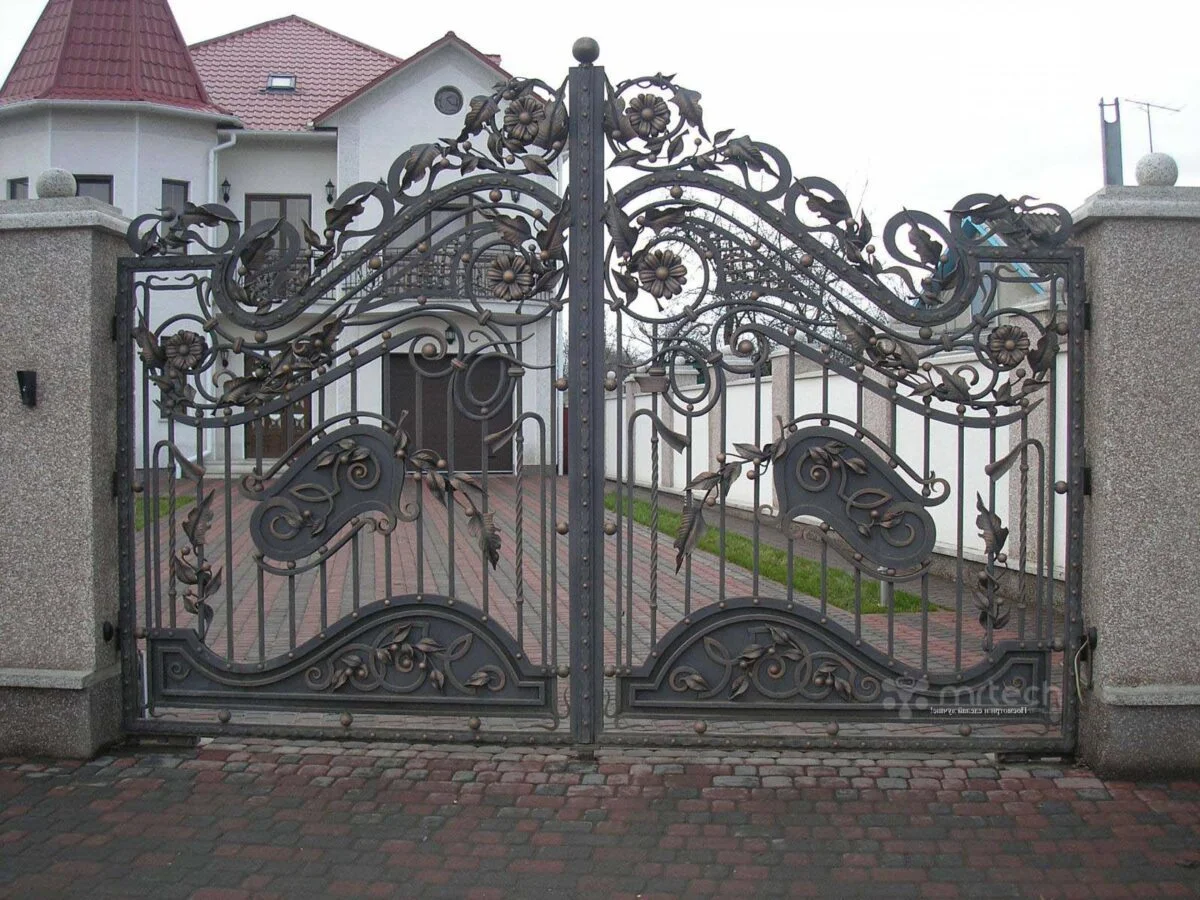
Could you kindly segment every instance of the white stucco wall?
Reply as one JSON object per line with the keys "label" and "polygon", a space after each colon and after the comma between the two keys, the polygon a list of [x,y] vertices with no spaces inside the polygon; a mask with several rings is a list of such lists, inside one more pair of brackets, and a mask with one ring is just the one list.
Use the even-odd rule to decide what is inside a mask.
{"label": "white stucco wall", "polygon": [[347,184],[337,177],[337,136],[333,134],[308,134],[269,136],[257,134],[239,134],[235,145],[218,153],[215,182],[217,186],[227,179],[231,185],[229,202],[216,197],[217,202],[223,202],[244,222],[247,215],[246,198],[247,194],[272,194],[309,195],[312,203],[312,225],[319,234],[324,230],[324,213],[329,205],[326,201],[326,183],[332,180],[338,193]]}
{"label": "white stucco wall", "polygon": [[0,121],[0,189],[6,192],[9,179],[28,178],[31,196],[35,196],[34,187],[38,175],[50,166],[50,115],[44,110],[10,115]]}
{"label": "white stucco wall", "polygon": [[189,182],[192,200],[202,200],[207,191],[208,150],[216,142],[216,128],[212,121],[165,112],[98,105],[90,109],[71,106],[41,108],[26,115],[5,116],[0,123],[0,178],[29,177],[32,192],[37,176],[52,165],[80,175],[112,176],[114,205],[129,218],[161,207],[163,178]]}
{"label": "white stucco wall", "polygon": [[[404,69],[337,112],[321,125],[337,127],[339,136],[338,183],[347,186],[355,181],[374,181],[386,176],[395,158],[415,144],[435,142],[440,138],[457,136],[471,97],[490,93],[500,77],[497,72],[469,53],[453,45],[447,45]],[[434,107],[434,94],[443,86],[456,86],[464,96],[463,110],[453,115],[442,114]]]}

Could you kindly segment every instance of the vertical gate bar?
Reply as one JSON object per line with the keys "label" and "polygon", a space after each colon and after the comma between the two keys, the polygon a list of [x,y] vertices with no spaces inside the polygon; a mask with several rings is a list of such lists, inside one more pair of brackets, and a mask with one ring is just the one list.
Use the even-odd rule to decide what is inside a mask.
{"label": "vertical gate bar", "polygon": [[862,569],[855,565],[854,573],[855,609],[854,615],[855,623],[855,636],[860,642],[862,635],[862,599],[863,595],[862,586]]}
{"label": "vertical gate bar", "polygon": [[[447,542],[446,557],[447,579],[446,595],[453,598],[456,594],[455,523],[455,504],[451,496],[446,504],[447,530]],[[447,424],[446,471],[454,473],[454,462],[455,420],[453,400],[453,391],[448,389],[446,393],[445,410],[445,420]]]}
{"label": "vertical gate bar", "polygon": [[[198,507],[204,496],[204,443],[203,430],[198,418],[196,429],[196,454],[195,461],[200,470],[196,482],[196,493],[194,502]],[[203,539],[196,549],[198,556],[196,565],[202,565],[206,556],[204,543]],[[201,615],[197,617],[198,629],[202,636],[207,634],[209,623],[203,620],[201,608]]]}
{"label": "vertical gate bar", "polygon": [[234,586],[235,574],[233,558],[233,529],[231,456],[232,452],[232,429],[226,417],[223,428],[223,446],[225,459],[223,468],[224,480],[224,517],[226,537],[225,552],[225,581],[226,611],[225,620],[227,632],[226,639],[227,659],[232,660],[234,656]]}
{"label": "vertical gate bar", "polygon": [[[786,597],[789,604],[795,601],[795,542],[794,531],[790,523],[787,523],[787,584]],[[794,348],[789,347],[788,354],[787,401],[787,421],[792,422],[796,418],[795,401],[795,384],[796,352]],[[785,435],[781,434],[778,439],[783,441]],[[778,496],[775,501],[781,506]]]}
{"label": "vertical gate bar", "polygon": [[[480,480],[483,490],[480,500],[483,514],[488,512],[489,473],[487,441],[489,417],[480,422]],[[485,554],[480,550],[481,587],[482,597],[482,609],[484,616],[490,617],[490,585],[488,561]],[[474,547],[471,552],[475,552]]]}
{"label": "vertical gate bar", "polygon": [[[256,592],[259,662],[265,661],[265,573],[258,564],[261,560],[261,556],[256,553]],[[254,443],[255,465],[253,471],[260,476],[264,470],[263,462],[266,419],[260,415],[253,419],[254,431]]]}
{"label": "vertical gate bar", "polygon": [[259,662],[264,662],[266,657],[265,638],[265,608],[264,585],[264,572],[261,567],[257,567],[256,583],[257,587],[257,615],[258,637],[258,650]]}
{"label": "vertical gate bar", "polygon": [[[520,423],[514,436],[514,466],[513,481],[516,489],[514,519],[515,539],[514,550],[514,572],[518,646],[524,652],[525,648],[524,637],[524,443],[523,433],[524,429],[523,376],[516,379],[514,400],[513,421]],[[517,325],[516,330],[515,355],[519,366],[524,367],[524,353],[523,326]]]}
{"label": "vertical gate bar", "polygon": [[928,652],[929,638],[929,572],[921,574],[921,669],[922,675],[927,675],[929,670]]}
{"label": "vertical gate bar", "polygon": [[[624,447],[624,424],[626,420],[624,380],[620,366],[624,356],[623,318],[618,310],[615,314],[615,345],[614,376],[616,380],[615,399],[615,452],[614,493],[616,501],[614,505],[615,569],[613,596],[615,600],[615,665],[620,666],[622,662],[623,629],[624,625],[622,587],[624,558],[622,524],[625,512],[623,495],[625,474],[623,451]],[[632,574],[632,555],[628,563]],[[605,425],[605,439],[607,442],[607,419]],[[632,525],[632,508],[629,513]],[[607,457],[605,474],[607,479]],[[607,401],[605,408],[607,414]]]}
{"label": "vertical gate bar", "polygon": [[356,611],[359,609],[361,600],[361,565],[360,532],[356,531],[353,535],[351,541],[351,555],[352,573],[351,577],[352,609]]}
{"label": "vertical gate bar", "polygon": [[[1028,593],[1027,588],[1029,580],[1027,571],[1028,557],[1027,543],[1028,537],[1028,447],[1025,442],[1028,438],[1028,416],[1021,420],[1020,436],[1021,456],[1019,466],[1019,553],[1018,562],[1020,574],[1019,578],[1018,639],[1023,642],[1026,637],[1026,610]],[[1009,493],[1011,498],[1011,487]]]}
{"label": "vertical gate bar", "polygon": [[[553,661],[549,653],[548,639],[549,635],[549,592],[548,577],[550,561],[548,558],[549,548],[547,540],[548,514],[548,500],[551,480],[557,475],[556,470],[551,470],[549,466],[558,464],[550,450],[544,421],[540,417],[536,420],[538,424],[538,451],[541,462],[538,477],[539,499],[538,525],[539,557],[540,658],[544,665],[550,665]],[[552,393],[550,408],[553,414],[554,401]],[[554,461],[548,465],[547,460]]]}
{"label": "vertical gate bar", "polygon": [[603,608],[596,600],[603,597],[604,566],[601,539],[603,525],[604,453],[602,370],[604,334],[603,274],[604,236],[601,224],[604,183],[604,153],[603,110],[606,83],[603,68],[591,65],[599,51],[594,42],[579,41],[574,48],[579,64],[570,70],[570,191],[572,208],[570,285],[571,311],[569,355],[574,371],[568,385],[573,452],[569,475],[570,553],[571,736],[578,743],[591,744],[597,740],[603,722]]}
{"label": "vertical gate bar", "polygon": [[296,647],[297,633],[296,624],[296,587],[294,574],[288,574],[288,614],[289,636],[289,649],[294,650]]}
{"label": "vertical gate bar", "polygon": [[[1038,516],[1036,530],[1037,547],[1036,552],[1037,578],[1036,584],[1037,620],[1037,627],[1036,636],[1039,643],[1043,640],[1043,614],[1045,607],[1044,586],[1045,582],[1052,578],[1052,574],[1045,571],[1044,560],[1045,502],[1046,482],[1044,470],[1044,455],[1039,453],[1037,474],[1038,480]],[[1046,615],[1053,614],[1047,611]]]}
{"label": "vertical gate bar", "polygon": [[[168,561],[168,576],[170,580],[170,588],[168,592],[169,606],[169,627],[175,629],[177,622],[178,599],[177,594],[178,586],[173,563],[177,546],[176,527],[177,521],[175,459],[172,449],[166,449],[166,459],[168,467],[167,483],[168,529]],[[172,415],[167,422],[167,439],[171,447],[176,447],[175,420]],[[159,515],[157,497],[154,510],[155,527],[158,528]],[[197,565],[201,564],[203,560],[198,560]],[[156,469],[159,462],[156,457]]]}
{"label": "vertical gate bar", "polygon": [[[142,471],[142,521],[144,564],[144,586],[145,616],[144,625],[148,629],[156,625],[153,612],[160,602],[158,595],[159,587],[157,556],[157,535],[149,528],[150,494],[150,479],[153,475],[150,463],[151,444],[150,439],[150,414],[149,367],[141,365],[141,401]],[[149,292],[143,285],[142,298],[141,321],[149,324]],[[133,275],[132,270],[129,274],[131,293]],[[129,301],[131,306],[136,302],[132,294]],[[127,322],[128,328],[132,331],[132,322]]]}
{"label": "vertical gate bar", "polygon": [[[761,500],[761,481],[757,476],[753,482],[752,492],[754,513],[752,523],[752,592],[755,597],[759,596],[760,580],[760,556],[761,526],[759,513]],[[754,385],[754,444],[759,447],[763,446],[762,427],[762,375],[761,366],[756,366]]]}
{"label": "vertical gate bar", "polygon": [[[149,616],[148,610],[147,628],[162,628],[162,546],[161,531],[158,520],[159,496],[159,481],[157,466],[157,452],[149,460],[144,471],[143,510],[142,520],[143,530],[149,533],[151,552],[148,557],[152,566],[153,604],[153,620]],[[148,427],[143,436],[145,445],[150,446],[150,435]]]}
{"label": "vertical gate bar", "polygon": [[[694,419],[687,415],[686,422],[686,431],[687,445],[685,449],[685,485],[691,482],[694,476],[693,463]],[[684,601],[683,612],[685,616],[690,614],[691,610],[692,576],[692,561],[690,553],[684,560]]]}
{"label": "vertical gate bar", "polygon": [[[649,638],[651,646],[655,644],[657,636],[658,579],[659,561],[659,491],[660,469],[660,441],[656,427],[652,428],[650,443],[651,469],[650,482],[649,595]],[[658,420],[658,394],[653,394],[651,402],[654,421]]]}
{"label": "vertical gate bar", "polygon": [[[718,603],[726,600],[726,529],[727,499],[725,491],[719,491],[719,543],[718,566]],[[724,454],[728,444],[728,392],[720,401],[720,416],[719,439],[720,452]]]}
{"label": "vertical gate bar", "polygon": [[[551,395],[551,420],[549,424],[550,452],[555,471],[550,483],[550,499],[548,509],[543,502],[541,523],[543,559],[549,554],[550,579],[549,590],[549,608],[547,611],[545,592],[543,596],[543,615],[549,615],[549,665],[558,666],[558,549],[556,533],[552,531],[559,511],[558,502],[559,475],[564,460],[559,460],[559,437],[563,419],[557,392]],[[557,372],[559,360],[559,344],[558,333],[561,322],[561,315],[556,311],[552,316],[551,339],[551,363]]]}
{"label": "vertical gate bar", "polygon": [[[988,465],[986,471],[990,471],[990,467],[996,463],[996,410],[989,410],[989,421],[988,434],[989,442]],[[988,508],[992,514],[996,514],[996,492],[997,480],[989,477],[989,489]],[[989,616],[985,624],[985,632],[989,647],[990,647],[994,638],[994,631],[993,618]],[[996,589],[989,580],[987,600],[989,604],[996,603]],[[1011,522],[1011,511],[1008,511],[1008,517]]]}
{"label": "vertical gate bar", "polygon": [[[1053,488],[1057,472],[1057,423],[1058,407],[1057,396],[1059,380],[1056,358],[1049,367],[1049,382],[1046,392],[1046,411],[1047,427],[1045,471],[1041,475],[1041,482],[1049,487],[1045,494],[1047,501],[1046,519],[1047,523],[1042,538],[1046,548],[1046,572],[1047,616],[1049,628],[1048,641],[1054,643],[1056,630],[1055,600],[1056,588],[1055,570],[1057,522],[1056,517],[1056,493]],[[1049,322],[1055,322],[1062,311],[1057,278],[1051,281]],[[1064,628],[1063,640],[1067,641],[1069,636]]]}
{"label": "vertical gate bar", "polygon": [[[426,517],[424,513],[424,479],[419,476],[413,476],[418,516],[416,522],[416,550],[415,557],[417,594],[422,595],[425,590],[425,546]],[[413,365],[414,389],[414,421],[413,450],[421,449],[423,437],[423,404],[424,388],[420,371]]]}
{"label": "vertical gate bar", "polygon": [[[1072,655],[1082,637],[1083,629],[1081,602],[1083,558],[1082,554],[1084,465],[1084,459],[1085,319],[1085,290],[1082,248],[1075,248],[1069,265],[1068,304],[1067,426],[1066,449],[1068,462],[1066,592],[1065,605],[1068,622],[1067,653]],[[1064,666],[1066,679],[1063,712],[1063,736],[1066,749],[1075,749],[1077,705],[1073,688],[1073,672],[1069,666]]]}
{"label": "vertical gate bar", "polygon": [[956,510],[957,518],[956,561],[956,608],[954,668],[956,673],[962,673],[962,647],[964,607],[964,546],[965,528],[964,517],[965,501],[964,497],[965,481],[965,428],[960,414],[960,421],[957,427],[958,437],[957,448]]}
{"label": "vertical gate bar", "polygon": [[134,431],[134,400],[133,357],[130,316],[133,300],[133,272],[121,259],[118,263],[118,287],[116,300],[118,376],[117,421],[117,467],[118,569],[120,653],[122,676],[122,719],[127,728],[137,718],[140,702],[140,687],[138,679],[138,643],[134,636],[136,632],[137,602],[135,580],[135,546],[133,514],[133,471],[135,462],[132,438]]}
{"label": "vertical gate bar", "polygon": [[319,566],[319,586],[321,631],[324,632],[328,626],[328,582],[327,561],[323,559]]}

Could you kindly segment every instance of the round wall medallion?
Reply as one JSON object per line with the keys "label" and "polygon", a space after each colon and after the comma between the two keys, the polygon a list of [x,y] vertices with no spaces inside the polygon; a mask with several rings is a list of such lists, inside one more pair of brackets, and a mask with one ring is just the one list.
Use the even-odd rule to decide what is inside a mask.
{"label": "round wall medallion", "polygon": [[434,102],[436,108],[442,113],[448,115],[454,115],[461,111],[463,104],[463,95],[458,89],[452,86],[444,86],[435,93]]}

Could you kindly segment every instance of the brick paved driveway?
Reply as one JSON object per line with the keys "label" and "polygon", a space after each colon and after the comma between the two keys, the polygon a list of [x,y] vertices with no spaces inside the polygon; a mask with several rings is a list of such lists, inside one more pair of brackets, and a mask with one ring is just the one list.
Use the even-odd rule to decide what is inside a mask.
{"label": "brick paved driveway", "polygon": [[1200,895],[1200,783],[1142,784],[1100,780],[1070,765],[1001,765],[987,758],[811,757],[769,752],[737,757],[612,749],[587,762],[565,754],[494,748],[217,742],[179,755],[123,753],[82,764],[0,759],[0,897],[306,898],[317,897],[705,897],[709,896],[932,897],[1147,897]]}
{"label": "brick paved driveway", "polygon": [[[212,524],[205,542],[206,558],[222,574],[223,588],[210,602],[216,612],[207,637],[208,646],[232,660],[257,662],[289,652],[356,608],[384,597],[410,593],[450,596],[481,609],[517,639],[530,661],[554,665],[565,660],[569,541],[554,529],[569,522],[566,478],[528,477],[519,493],[511,476],[488,478],[488,506],[503,537],[496,569],[485,566],[461,513],[451,522],[442,506],[426,491],[420,520],[400,523],[390,535],[367,531],[337,552],[325,566],[291,575],[259,572],[248,524],[257,505],[231,484],[209,478],[203,490],[214,490]],[[622,533],[605,541],[609,661],[616,661],[616,611],[621,604],[627,665],[645,660],[652,644],[688,612],[732,596],[786,597],[787,587],[732,564],[722,567],[718,556],[696,550],[686,570],[677,574],[673,538],[624,519]],[[855,615],[830,606],[827,615],[885,653],[920,669],[956,669],[956,634],[961,630],[961,661],[964,668],[983,659],[982,634],[969,589],[958,598],[954,583],[930,577],[930,612],[926,633],[919,613]],[[162,626],[194,625],[195,619],[183,610],[180,585],[171,597],[170,558],[185,546],[182,525],[189,506],[179,508],[174,530],[166,517],[136,537],[136,563],[139,619]],[[1033,610],[1016,614],[1005,638],[1033,632],[1038,623]],[[762,527],[762,546],[783,542],[770,526]],[[751,535],[749,524],[730,516],[728,530]],[[406,504],[421,496],[416,483],[409,482],[402,497]],[[791,599],[818,610],[821,600],[798,593]],[[814,547],[797,541],[797,557],[814,556]],[[192,496],[195,486],[183,482],[178,492]],[[160,585],[157,595],[146,598],[146,585]],[[919,584],[908,583],[901,588],[919,592]],[[831,553],[831,565],[846,567]],[[962,600],[961,620],[954,607]]]}

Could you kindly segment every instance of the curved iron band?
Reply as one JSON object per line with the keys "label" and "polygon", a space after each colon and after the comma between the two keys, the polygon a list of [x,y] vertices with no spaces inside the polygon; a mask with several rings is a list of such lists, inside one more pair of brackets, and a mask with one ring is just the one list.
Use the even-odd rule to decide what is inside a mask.
{"label": "curved iron band", "polygon": [[[953,319],[969,306],[974,293],[974,279],[964,279],[950,301],[933,308],[915,307],[865,276],[830,248],[812,235],[821,233],[842,234],[833,226],[807,226],[790,210],[801,195],[795,182],[790,185],[784,198],[784,212],[769,204],[779,193],[764,194],[746,188],[726,178],[701,172],[677,170],[667,173],[649,174],[630,183],[616,193],[616,202],[623,207],[645,192],[672,186],[689,187],[710,191],[733,201],[762,219],[767,226],[795,241],[799,247],[877,306],[898,320],[915,325],[937,325]],[[973,246],[956,243],[955,248],[967,259],[973,254]],[[790,178],[790,172],[781,171],[781,178]]]}
{"label": "curved iron band", "polygon": [[[322,298],[362,264],[378,253],[406,231],[422,222],[425,215],[463,196],[493,189],[515,190],[551,210],[557,210],[561,202],[561,197],[543,185],[516,174],[500,175],[491,174],[464,178],[429,193],[405,206],[388,220],[375,235],[353,250],[337,265],[315,282],[301,295],[287,299],[273,310],[262,314],[248,312],[242,305],[225,293],[226,278],[232,282],[239,264],[237,244],[229,253],[224,254],[212,274],[212,293],[217,308],[234,324],[252,330],[270,330],[289,323]],[[241,237],[240,244],[254,235],[249,233]],[[329,310],[321,318],[328,318],[335,310]]]}
{"label": "curved iron band", "polygon": [[[553,674],[531,664],[508,632],[473,606],[440,596],[408,594],[373,602],[286,654],[258,663],[232,663],[201,643],[194,629],[150,629],[147,634],[148,676],[152,701],[164,706],[214,708],[245,706],[266,709],[340,712],[348,710],[404,714],[460,714],[476,710],[522,716],[552,716],[554,701]],[[504,688],[494,691],[485,686],[454,694],[448,689],[444,694],[429,681],[418,691],[403,695],[358,690],[349,682],[335,689],[315,690],[305,677],[312,668],[335,660],[351,645],[376,639],[389,629],[416,620],[433,621],[444,646],[450,647],[456,636],[472,635],[477,655],[460,666],[468,677],[473,666],[494,665],[504,676]]]}
{"label": "curved iron band", "polygon": [[404,481],[405,463],[397,458],[398,437],[372,425],[357,424],[332,431],[294,460],[281,477],[259,492],[248,492],[257,505],[250,519],[250,533],[257,548],[269,559],[288,561],[306,558],[328,543],[347,524],[360,515],[380,511],[393,524],[399,513],[399,500]]}
{"label": "curved iron band", "polygon": [[[665,718],[705,717],[753,721],[774,720],[842,720],[893,721],[897,718],[947,722],[965,719],[1035,723],[1050,723],[1050,651],[1011,641],[997,643],[985,659],[961,672],[924,672],[897,663],[872,645],[859,643],[852,632],[810,608],[767,597],[739,597],[701,608],[676,625],[654,645],[650,659],[630,672],[616,675],[617,714]],[[731,651],[731,659],[752,640],[753,630],[767,632],[770,627],[791,634],[808,653],[839,661],[843,673],[853,667],[858,684],[876,683],[879,690],[857,690],[871,699],[846,699],[831,684],[820,699],[798,697],[774,701],[751,688],[731,699],[731,680],[725,666],[713,661],[705,649],[706,640],[714,640]],[[719,696],[701,697],[714,691],[682,691],[670,684],[671,673],[685,666],[702,675]]]}
{"label": "curved iron band", "polygon": [[[899,320],[916,324],[938,324],[953,319],[969,306],[973,292],[931,310],[911,306],[867,279],[833,251],[807,233],[832,232],[832,227],[807,228],[765,203],[751,192],[731,182],[711,175],[675,171],[644,176],[616,193],[616,200],[623,207],[635,200],[641,193],[678,184],[712,190],[737,202],[753,214],[759,216],[772,228],[794,237],[801,246],[824,266],[858,290],[863,296]],[[814,346],[787,333],[783,328],[756,323],[753,330],[781,346],[796,352],[909,411],[948,424],[990,429],[1024,420],[1040,404],[1040,400],[1006,414],[962,415],[902,396],[884,383],[866,377],[828,351],[837,348],[817,331],[811,335],[825,346]],[[770,317],[785,318],[787,313],[771,305],[758,304],[752,306]],[[727,307],[735,301],[721,300],[694,311],[697,316],[705,311]],[[861,362],[887,378],[893,377],[893,372],[877,365],[867,357]],[[974,264],[975,247],[963,246],[963,261]],[[1025,256],[1011,252],[1004,258],[1019,262]],[[694,337],[695,326],[690,319],[684,325]],[[1052,258],[1069,259],[1066,249]],[[740,308],[748,305],[739,299],[735,304]],[[963,283],[974,285],[976,280],[968,279]]]}
{"label": "curved iron band", "polygon": [[862,556],[884,569],[901,570],[922,565],[933,551],[937,532],[932,517],[922,508],[945,499],[945,495],[930,503],[891,470],[866,443],[841,430],[825,426],[811,426],[798,430],[784,439],[785,453],[774,464],[774,479],[781,526],[786,527],[797,515],[810,514],[822,519]]}
{"label": "curved iron band", "polygon": [[[210,429],[221,429],[256,421],[291,406],[300,400],[345,377],[352,371],[359,369],[420,337],[428,336],[428,327],[409,330],[381,340],[317,377],[308,379],[294,386],[278,398],[255,406],[251,410],[227,416],[216,414],[213,409],[206,409],[208,416],[172,415],[175,424]],[[416,318],[427,318],[443,313],[459,313],[461,309],[448,304],[432,304],[407,310],[397,319]],[[386,324],[379,324],[377,330],[386,330]]]}

